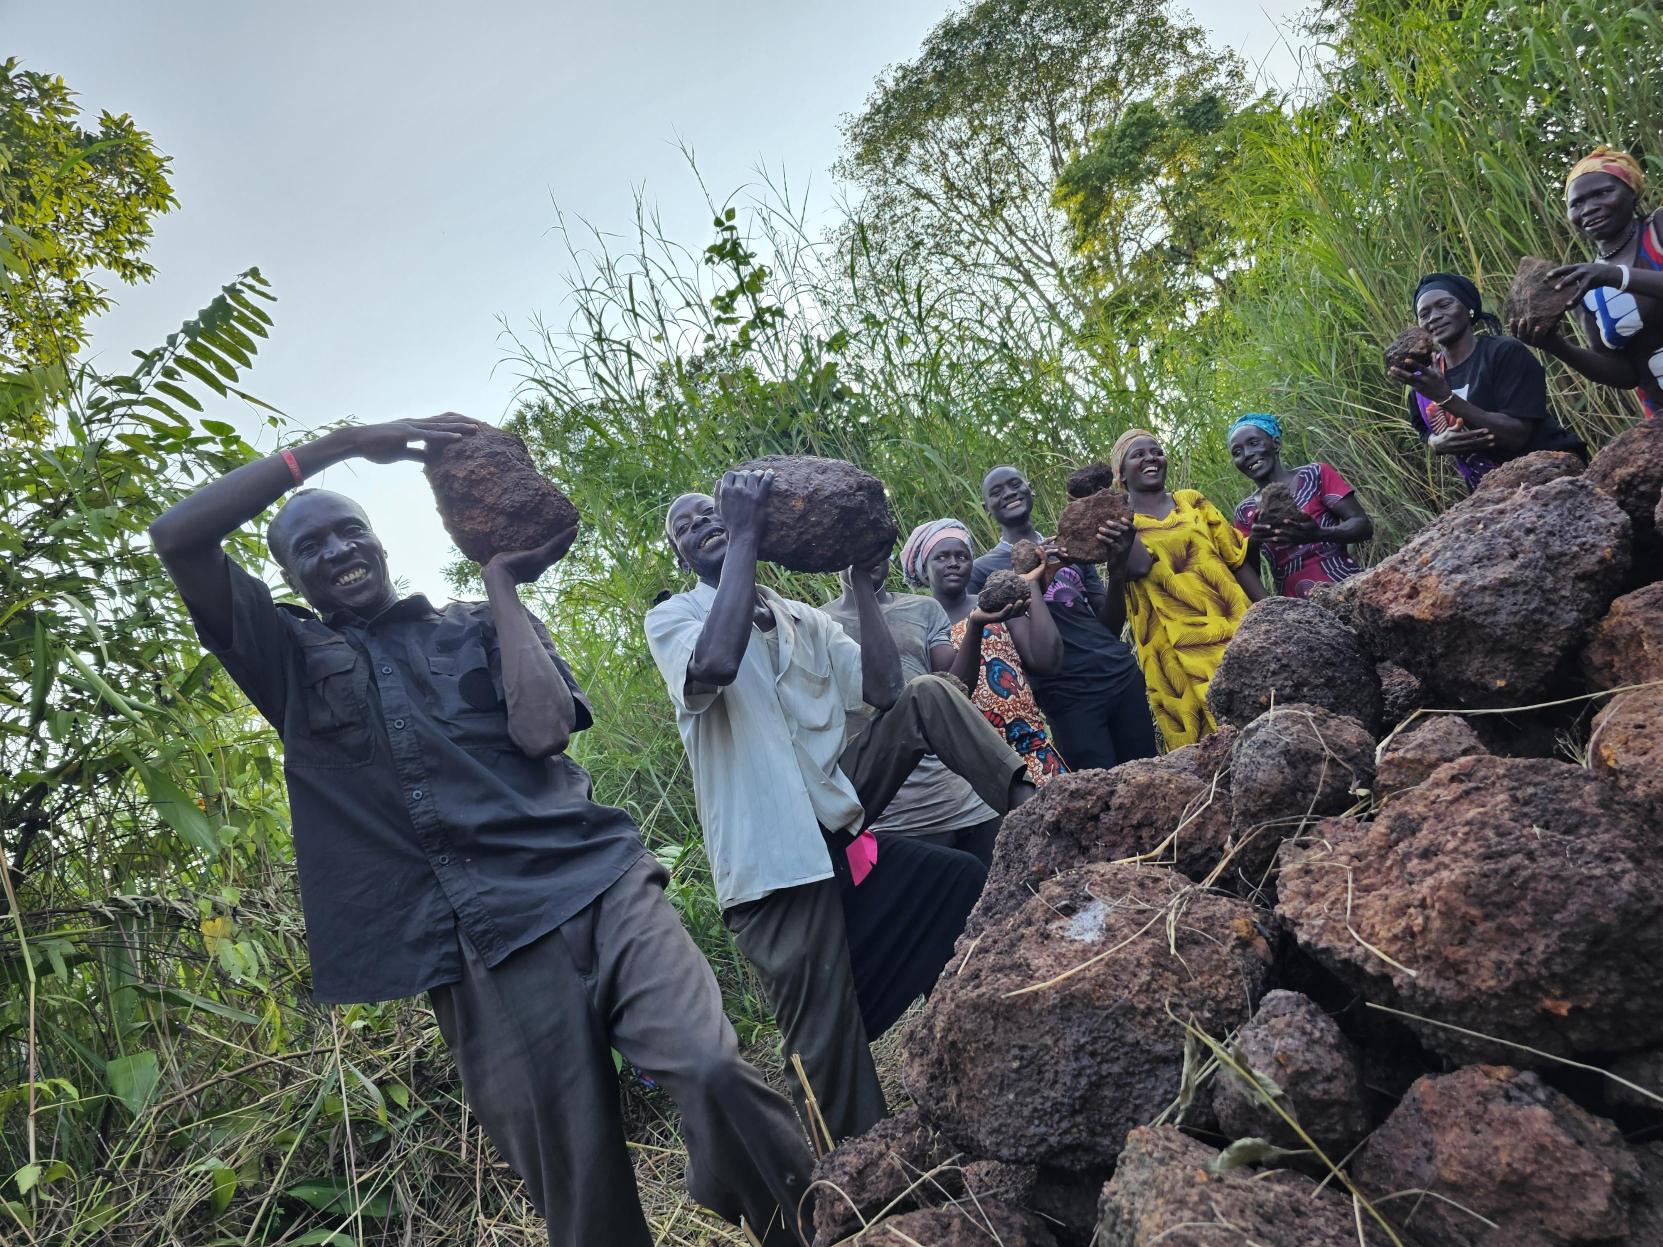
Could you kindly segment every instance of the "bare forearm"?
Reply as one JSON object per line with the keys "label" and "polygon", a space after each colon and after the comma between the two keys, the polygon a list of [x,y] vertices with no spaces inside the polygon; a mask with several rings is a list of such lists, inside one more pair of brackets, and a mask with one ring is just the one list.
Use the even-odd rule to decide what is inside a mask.
{"label": "bare forearm", "polygon": [[575,724],[576,712],[572,695],[554,660],[542,644],[521,601],[511,574],[489,570],[484,579],[496,627],[510,737],[523,754],[537,759],[564,752]]}
{"label": "bare forearm", "polygon": [[1233,571],[1234,577],[1252,604],[1265,600],[1269,595],[1256,568],[1244,562],[1242,566]]}
{"label": "bare forearm", "polygon": [[947,672],[973,695],[981,678],[983,626],[973,615],[967,621],[962,639],[954,654],[953,661]]}
{"label": "bare forearm", "polygon": [[[237,468],[174,504],[150,525],[149,531],[154,545],[164,564],[171,565],[201,552],[217,550],[226,537],[256,517],[296,485],[288,464],[277,454]],[[336,431],[294,448],[292,452],[304,476],[311,476],[353,455],[352,428]]]}
{"label": "bare forearm", "polygon": [[1107,569],[1109,573],[1105,583],[1105,592],[1101,601],[1097,606],[1098,617],[1109,631],[1117,635],[1123,630],[1126,620],[1125,599],[1126,572],[1116,569],[1111,563]]}
{"label": "bare forearm", "polygon": [[1508,451],[1520,449],[1529,442],[1531,430],[1529,423],[1502,412],[1494,412],[1483,409],[1458,396],[1453,395],[1441,405],[1449,413],[1460,418],[1467,428],[1488,430],[1494,434],[1498,447]]}
{"label": "bare forearm", "polygon": [[870,581],[861,576],[855,576],[852,588],[860,623],[862,667],[862,697],[867,704],[880,710],[887,709],[898,699],[903,686],[898,649],[885,621]]}
{"label": "bare forearm", "polygon": [[1582,375],[1598,383],[1616,387],[1629,387],[1635,383],[1632,367],[1625,357],[1614,353],[1582,346],[1562,336],[1555,336],[1542,343],[1542,348]]}
{"label": "bare forearm", "polygon": [[749,641],[756,596],[757,538],[753,533],[732,533],[715,597],[688,667],[688,681],[711,687],[725,687],[735,679]]}
{"label": "bare forearm", "polygon": [[1044,598],[1043,590],[1036,582],[1030,589],[1030,604],[1026,617],[1011,620],[1012,639],[1027,673],[1041,675],[1053,674],[1061,670],[1063,659],[1063,645],[1053,617]]}
{"label": "bare forearm", "polygon": [[1139,537],[1134,537],[1128,550],[1125,565],[1126,577],[1130,579],[1141,579],[1152,570],[1154,559]]}

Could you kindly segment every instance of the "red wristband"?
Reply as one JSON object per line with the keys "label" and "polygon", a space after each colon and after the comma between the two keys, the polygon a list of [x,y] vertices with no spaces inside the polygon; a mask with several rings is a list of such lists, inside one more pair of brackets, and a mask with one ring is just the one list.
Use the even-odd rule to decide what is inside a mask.
{"label": "red wristband", "polygon": [[296,487],[303,485],[305,479],[304,474],[294,454],[286,449],[279,452],[281,457],[286,464]]}

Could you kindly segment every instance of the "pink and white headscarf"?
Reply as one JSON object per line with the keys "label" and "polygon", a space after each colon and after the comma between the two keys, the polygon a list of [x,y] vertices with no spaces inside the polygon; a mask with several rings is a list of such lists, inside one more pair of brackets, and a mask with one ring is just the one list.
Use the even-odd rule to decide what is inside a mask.
{"label": "pink and white headscarf", "polygon": [[904,544],[900,554],[901,570],[906,581],[916,587],[928,587],[927,563],[931,553],[945,539],[956,538],[964,542],[974,557],[976,551],[974,542],[967,527],[961,522],[952,518],[943,518],[921,524],[914,528]]}

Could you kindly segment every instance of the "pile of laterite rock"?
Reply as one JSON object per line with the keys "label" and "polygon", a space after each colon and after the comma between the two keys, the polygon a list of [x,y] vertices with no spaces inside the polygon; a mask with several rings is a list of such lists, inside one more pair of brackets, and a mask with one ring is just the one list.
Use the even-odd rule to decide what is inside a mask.
{"label": "pile of laterite rock", "polygon": [[812,1218],[816,1243],[1148,1247],[1398,1244],[1430,1247],[1663,1244],[1663,423],[1631,429],[1584,467],[1572,456],[1541,452],[1509,464],[1383,563],[1317,600],[1270,599],[1249,611],[1209,691],[1220,732],[1162,758],[1063,776],[1005,821],[986,891],[931,999],[902,1039],[910,1108],[820,1161]]}

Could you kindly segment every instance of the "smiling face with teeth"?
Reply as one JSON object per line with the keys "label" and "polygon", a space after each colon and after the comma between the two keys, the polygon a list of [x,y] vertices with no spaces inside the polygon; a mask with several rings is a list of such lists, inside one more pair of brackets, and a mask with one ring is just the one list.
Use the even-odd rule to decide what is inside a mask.
{"label": "smiling face with teeth", "polygon": [[1280,441],[1259,427],[1252,425],[1242,425],[1229,439],[1229,451],[1235,467],[1257,485],[1262,485],[1275,477],[1280,468]]}
{"label": "smiling face with teeth", "polygon": [[666,518],[665,530],[682,566],[691,569],[704,581],[713,585],[718,582],[728,547],[727,530],[717,510],[715,501],[709,494],[689,493],[678,497],[671,505]]}
{"label": "smiling face with teeth", "polygon": [[294,494],[274,519],[268,533],[268,545],[284,572],[285,581],[323,616],[343,608],[369,620],[397,601],[386,567],[385,551],[360,506],[348,497],[325,490],[309,490]]}

